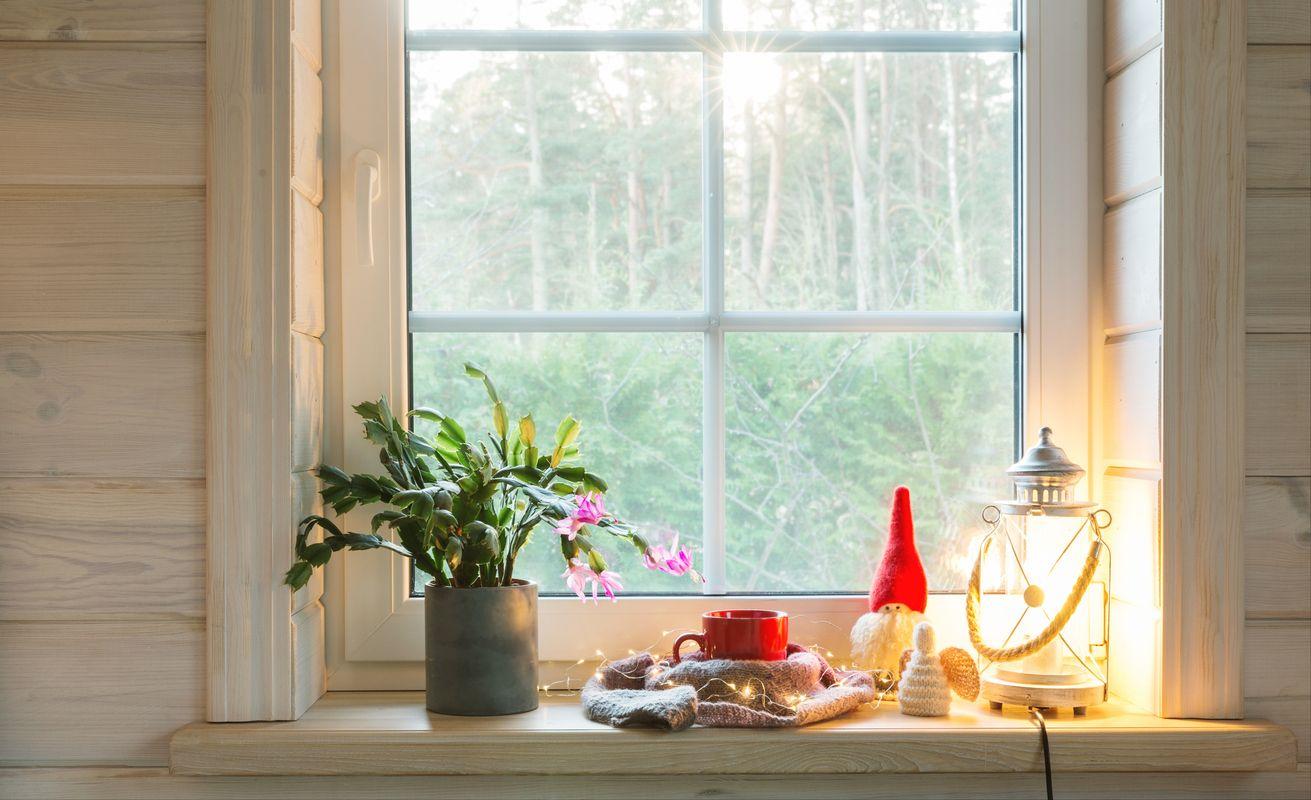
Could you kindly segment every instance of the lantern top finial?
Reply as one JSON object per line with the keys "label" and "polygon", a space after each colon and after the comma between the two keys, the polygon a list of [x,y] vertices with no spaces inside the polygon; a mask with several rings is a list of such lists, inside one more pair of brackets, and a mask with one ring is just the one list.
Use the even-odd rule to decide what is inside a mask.
{"label": "lantern top finial", "polygon": [[1063,449],[1052,442],[1052,430],[1048,427],[1042,427],[1039,443],[1028,450],[1022,459],[1007,470],[1015,485],[1016,499],[1029,503],[1068,503],[1070,489],[1085,475],[1085,469],[1070,460]]}

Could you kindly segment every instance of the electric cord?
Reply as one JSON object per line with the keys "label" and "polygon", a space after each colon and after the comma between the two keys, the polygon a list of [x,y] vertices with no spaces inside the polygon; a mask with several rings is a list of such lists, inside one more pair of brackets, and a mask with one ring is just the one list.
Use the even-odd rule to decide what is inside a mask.
{"label": "electric cord", "polygon": [[1047,800],[1054,800],[1052,772],[1048,735],[1045,723],[1045,719],[1038,707],[1030,707],[1028,710],[1039,725],[1041,742],[1045,769],[1046,791]]}

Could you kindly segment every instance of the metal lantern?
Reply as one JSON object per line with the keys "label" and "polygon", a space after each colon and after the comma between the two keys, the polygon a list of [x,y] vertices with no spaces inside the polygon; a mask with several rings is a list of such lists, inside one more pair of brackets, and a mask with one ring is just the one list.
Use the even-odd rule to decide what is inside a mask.
{"label": "metal lantern", "polygon": [[985,507],[982,518],[991,528],[980,543],[967,594],[967,619],[970,641],[981,657],[981,693],[996,710],[1007,704],[1052,709],[1066,707],[1081,715],[1091,706],[1107,699],[1110,552],[1101,533],[1110,523],[1110,514],[1091,502],[1071,500],[1071,489],[1086,473],[1052,442],[1051,428],[1042,428],[1039,442],[1006,472],[1014,484],[1014,497]]}

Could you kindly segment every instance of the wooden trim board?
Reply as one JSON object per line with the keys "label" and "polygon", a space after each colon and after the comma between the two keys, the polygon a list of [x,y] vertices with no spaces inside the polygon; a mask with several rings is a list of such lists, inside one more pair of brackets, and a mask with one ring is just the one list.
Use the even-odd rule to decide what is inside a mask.
{"label": "wooden trim board", "polygon": [[322,228],[317,196],[300,197],[295,187],[320,184],[322,108],[317,74],[303,54],[319,40],[317,0],[302,0],[294,5],[300,23],[293,22],[293,3],[235,0],[207,5],[209,126],[208,267],[208,557],[208,719],[228,722],[295,718],[324,691],[322,580],[293,595],[281,581],[292,560],[297,517],[307,508],[306,481],[295,475],[315,467],[321,458],[323,401]]}
{"label": "wooden trim board", "polygon": [[1166,0],[1164,8],[1163,83],[1162,343],[1162,637],[1161,714],[1170,717],[1242,718],[1244,415],[1244,228],[1245,208],[1244,103],[1246,59],[1245,4],[1219,0]]}
{"label": "wooden trim board", "polygon": [[[514,800],[638,797],[648,800],[679,800],[714,797],[718,800],[798,800],[805,797],[826,800],[906,800],[920,797],[935,800],[1008,800],[1042,796],[1044,776],[1034,773],[883,774],[874,779],[867,775],[765,775],[557,776],[444,776],[218,777],[175,776],[164,769],[97,768],[69,769],[0,769],[0,796],[41,800],[182,800],[432,800],[479,797]],[[1054,789],[1062,800],[1229,800],[1239,797],[1267,800],[1304,800],[1311,795],[1311,764],[1300,764],[1295,772],[1211,773],[1142,773],[1110,772],[1070,774],[1056,769]]]}
{"label": "wooden trim board", "polygon": [[207,262],[208,290],[208,492],[208,719],[231,721],[286,718],[292,714],[290,598],[283,589],[284,604],[277,602],[282,566],[273,546],[291,517],[290,475],[290,232],[288,74],[274,65],[285,62],[289,48],[289,6],[250,0],[208,4],[209,162]]}
{"label": "wooden trim board", "polygon": [[[905,800],[916,797],[937,800],[1007,800],[1042,796],[1043,776],[1031,773],[881,775],[875,780],[866,775],[770,775],[556,776],[549,778],[513,776],[371,776],[297,777],[177,777],[162,769],[84,768],[80,769],[0,769],[0,796],[42,800],[290,800],[444,800],[468,797],[525,800],[632,797],[656,800],[714,797],[718,800],[797,800],[811,797],[826,800]],[[1237,797],[1271,800],[1304,800],[1311,795],[1311,764],[1300,764],[1295,772],[1215,773],[1170,773],[1156,774],[1113,772],[1069,774],[1058,770],[1053,784],[1061,800],[1147,800],[1230,800]]]}
{"label": "wooden trim board", "polygon": [[[1036,728],[1026,713],[1017,709],[1000,714],[958,700],[948,717],[926,718],[898,714],[894,702],[806,728],[770,730],[694,728],[680,733],[613,728],[585,719],[577,695],[546,695],[536,712],[498,717],[449,717],[427,713],[420,692],[329,693],[297,722],[240,725],[191,724],[174,735],[170,750],[170,767],[176,775],[552,775],[665,775],[672,769],[699,774],[1041,772],[1042,752]],[[1260,721],[1165,720],[1112,703],[1092,708],[1083,719],[1064,714],[1048,719],[1053,762],[1069,772],[1099,772],[1112,763],[1119,772],[1157,772],[1294,770],[1295,742],[1289,730]]]}

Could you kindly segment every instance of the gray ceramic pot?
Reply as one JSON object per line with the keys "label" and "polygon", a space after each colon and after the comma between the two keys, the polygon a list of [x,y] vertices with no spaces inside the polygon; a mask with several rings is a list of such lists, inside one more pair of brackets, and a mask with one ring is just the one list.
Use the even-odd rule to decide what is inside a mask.
{"label": "gray ceramic pot", "polygon": [[429,582],[425,589],[426,677],[427,708],[436,713],[470,716],[502,715],[529,711],[538,707],[537,584],[515,579],[513,586],[486,588],[448,588]]}

